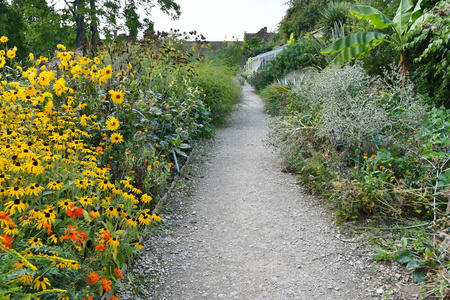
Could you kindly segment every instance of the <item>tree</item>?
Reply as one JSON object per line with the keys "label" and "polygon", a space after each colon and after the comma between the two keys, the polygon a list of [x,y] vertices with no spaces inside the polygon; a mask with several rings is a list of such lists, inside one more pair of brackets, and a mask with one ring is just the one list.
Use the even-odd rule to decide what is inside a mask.
{"label": "tree", "polygon": [[391,28],[394,31],[390,34],[375,31],[354,33],[337,40],[322,49],[322,53],[340,53],[335,57],[334,61],[338,63],[343,64],[358,57],[376,47],[384,41],[394,45],[400,53],[400,74],[405,75],[408,73],[405,62],[406,54],[406,39],[411,29],[416,27],[422,20],[418,18],[423,15],[420,5],[423,0],[419,0],[415,6],[411,0],[401,0],[395,16],[392,21],[377,9],[370,6],[366,6],[356,5],[351,8],[350,13],[358,18],[367,20],[374,28],[379,29]]}
{"label": "tree", "polygon": [[[106,23],[108,30],[116,27],[119,21],[123,20],[128,30],[129,35],[135,37],[143,26],[139,19],[138,10],[143,10],[148,16],[154,7],[157,7],[167,14],[171,15],[174,19],[178,18],[181,13],[181,7],[172,0],[129,0],[125,1],[117,0],[89,0],[88,4],[86,0],[74,0],[71,2],[64,0],[67,8],[71,15],[75,24],[76,39],[75,44],[77,48],[83,48],[86,43],[86,22],[89,22],[90,34],[90,41],[89,39],[90,48],[95,49],[98,37],[98,32],[102,21]],[[152,24],[147,18],[144,23]]]}

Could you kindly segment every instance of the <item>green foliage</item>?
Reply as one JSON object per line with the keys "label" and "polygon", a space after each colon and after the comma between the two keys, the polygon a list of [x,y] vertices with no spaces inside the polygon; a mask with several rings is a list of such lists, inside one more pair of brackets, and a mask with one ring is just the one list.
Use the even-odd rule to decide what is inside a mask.
{"label": "green foliage", "polygon": [[332,1],[327,3],[326,7],[320,12],[322,17],[319,23],[325,30],[331,31],[337,25],[341,26],[347,23],[349,16],[349,8],[351,4],[345,1],[339,2]]}
{"label": "green foliage", "polygon": [[0,0],[0,35],[9,37],[9,44],[17,47],[17,54],[21,59],[25,58],[28,54],[28,47],[25,42],[26,27],[20,14],[19,10],[4,0]]}
{"label": "green foliage", "polygon": [[276,79],[280,79],[286,75],[291,71],[313,66],[317,61],[314,55],[318,52],[311,40],[307,39],[301,39],[298,43],[289,45],[265,66],[254,74],[250,79],[250,83],[257,89],[261,89],[271,83]]}
{"label": "green foliage", "polygon": [[448,90],[450,90],[450,53],[448,50],[450,47],[450,19],[448,16],[450,13],[450,6],[447,1],[442,0],[437,3],[436,7],[425,15],[424,24],[415,28],[409,35],[406,46],[414,59],[411,65],[410,71],[417,84],[420,91],[434,97],[436,106],[445,105],[448,109],[450,106],[450,100],[448,96]]}
{"label": "green foliage", "polygon": [[304,1],[300,0],[290,0],[288,3],[289,7],[283,21],[281,21],[279,31],[284,36],[284,40],[288,40],[292,32],[296,37],[302,36],[306,33],[312,31],[315,27],[318,21],[317,15],[320,15],[320,12],[324,5],[329,1],[321,0]]}
{"label": "green foliage", "polygon": [[197,74],[193,81],[193,84],[198,87],[201,94],[201,97],[208,108],[210,110],[213,121],[215,125],[223,124],[226,120],[226,116],[232,111],[235,104],[239,102],[240,98],[240,85],[234,79],[234,69],[223,65],[212,63],[204,63],[196,66],[195,70]]}
{"label": "green foliage", "polygon": [[354,5],[349,12],[355,17],[366,20],[376,29],[393,28],[393,33],[389,35],[379,32],[360,32],[349,35],[331,43],[322,50],[323,53],[339,53],[333,60],[337,63],[343,64],[360,56],[378,46],[381,42],[386,41],[395,45],[400,53],[401,73],[406,75],[405,58],[405,40],[408,35],[410,28],[416,26],[416,21],[420,24],[422,20],[418,18],[423,14],[420,8],[420,0],[414,6],[412,0],[402,0],[399,5],[397,12],[392,21],[376,8],[369,6]]}
{"label": "green foliage", "polygon": [[266,109],[268,113],[274,116],[282,114],[283,110],[285,109],[288,104],[287,100],[291,89],[290,86],[286,86],[282,84],[278,83],[273,83],[262,89],[260,93],[266,103]]}

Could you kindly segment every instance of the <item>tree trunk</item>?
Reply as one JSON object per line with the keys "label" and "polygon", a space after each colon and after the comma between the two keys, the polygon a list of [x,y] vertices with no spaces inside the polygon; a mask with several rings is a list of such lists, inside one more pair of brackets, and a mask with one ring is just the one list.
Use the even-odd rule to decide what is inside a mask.
{"label": "tree trunk", "polygon": [[90,0],[90,10],[91,10],[90,14],[91,18],[90,31],[91,32],[90,47],[93,54],[96,50],[99,38],[98,35],[98,25],[96,11],[96,0]]}
{"label": "tree trunk", "polygon": [[83,39],[84,41],[85,27],[84,16],[78,13],[78,9],[83,5],[84,1],[85,0],[74,0],[73,4],[74,8],[72,12],[73,13],[73,17],[76,24],[76,30],[75,28],[76,34],[76,39],[75,43],[77,49],[82,49]]}

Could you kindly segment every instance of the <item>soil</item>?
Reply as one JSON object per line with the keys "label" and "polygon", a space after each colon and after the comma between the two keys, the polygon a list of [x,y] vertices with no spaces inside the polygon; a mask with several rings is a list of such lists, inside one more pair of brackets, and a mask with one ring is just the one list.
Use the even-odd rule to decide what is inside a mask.
{"label": "soil", "polygon": [[262,100],[255,94],[250,86],[244,85],[243,90],[243,103],[231,116],[226,127],[219,129],[214,140],[201,143],[187,171],[165,205],[165,210],[162,214],[164,221],[159,231],[147,238],[144,255],[129,269],[129,280],[119,293],[120,299],[289,299],[317,299],[321,300],[358,299],[417,299],[418,288],[410,283],[410,276],[398,265],[376,265],[369,257],[372,248],[364,246],[364,237],[345,237],[334,224],[332,213],[326,208],[321,200],[305,194],[295,175],[283,172],[284,166],[279,156],[264,141],[269,130]]}

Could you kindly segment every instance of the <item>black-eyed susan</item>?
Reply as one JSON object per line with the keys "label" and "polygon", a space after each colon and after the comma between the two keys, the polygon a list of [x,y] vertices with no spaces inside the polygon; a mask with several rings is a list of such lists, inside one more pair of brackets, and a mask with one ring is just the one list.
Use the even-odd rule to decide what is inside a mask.
{"label": "black-eyed susan", "polygon": [[73,202],[69,199],[64,199],[66,200],[62,200],[58,201],[58,206],[62,208],[63,210],[67,210],[70,209],[73,204]]}
{"label": "black-eyed susan", "polygon": [[35,278],[34,283],[34,287],[33,285],[34,290],[41,290],[39,289],[45,290],[48,288],[46,287],[51,285],[49,279],[43,276],[39,276]]}
{"label": "black-eyed susan", "polygon": [[25,195],[34,196],[39,196],[40,193],[45,190],[45,188],[41,186],[37,183],[33,183],[25,188]]}
{"label": "black-eyed susan", "polygon": [[9,40],[8,37],[4,36],[2,36],[1,35],[0,40],[1,43],[5,43]]}
{"label": "black-eyed susan", "polygon": [[5,208],[11,216],[17,212],[20,213],[24,211],[28,208],[28,203],[24,202],[20,199],[14,199],[16,200],[9,201],[5,203]]}
{"label": "black-eyed susan", "polygon": [[120,122],[114,117],[109,117],[105,123],[105,127],[106,126],[108,130],[113,131],[117,130],[120,126]]}
{"label": "black-eyed susan", "polygon": [[28,239],[28,244],[32,247],[37,246],[41,246],[43,245],[42,240],[41,238],[33,237],[32,237]]}
{"label": "black-eyed susan", "polygon": [[135,244],[134,247],[139,250],[140,250],[145,247],[139,242]]}
{"label": "black-eyed susan", "polygon": [[142,213],[140,214],[138,219],[140,224],[143,225],[148,225],[152,220],[152,218],[148,215],[146,213]]}
{"label": "black-eyed susan", "polygon": [[96,218],[100,217],[100,212],[96,209],[94,209],[90,211],[89,214],[93,219],[97,219]]}
{"label": "black-eyed susan", "polygon": [[19,230],[14,222],[9,222],[7,226],[3,228],[3,233],[10,236],[15,236],[19,234]]}
{"label": "black-eyed susan", "polygon": [[0,175],[0,183],[2,183],[7,180],[10,179],[11,176],[7,174],[3,173],[1,174]]}
{"label": "black-eyed susan", "polygon": [[59,190],[64,186],[64,182],[58,180],[56,181],[52,181],[47,184],[47,188],[51,189],[52,190]]}
{"label": "black-eyed susan", "polygon": [[84,207],[89,206],[93,206],[93,203],[91,198],[87,196],[82,196],[84,197],[81,197],[79,201],[81,205],[86,206]]}
{"label": "black-eyed susan", "polygon": [[153,198],[151,196],[147,194],[143,194],[141,197],[141,201],[144,203],[149,203],[151,202]]}
{"label": "black-eyed susan", "polygon": [[25,195],[25,191],[22,187],[16,186],[11,186],[10,188],[9,186],[7,190],[8,196],[13,197],[21,197]]}
{"label": "black-eyed susan", "polygon": [[117,216],[119,216],[119,213],[116,211],[118,210],[111,206],[107,209],[106,210],[106,215],[110,217]]}
{"label": "black-eyed susan", "polygon": [[113,247],[118,247],[120,243],[118,239],[116,238],[111,238],[107,241],[107,245]]}
{"label": "black-eyed susan", "polygon": [[57,244],[59,240],[59,236],[56,234],[54,234],[49,237],[48,238],[49,241],[54,244]]}
{"label": "black-eyed susan", "polygon": [[19,276],[19,280],[23,285],[30,286],[32,284],[33,280],[33,279],[32,275],[28,274],[23,274]]}

